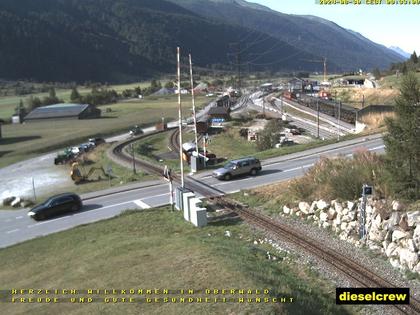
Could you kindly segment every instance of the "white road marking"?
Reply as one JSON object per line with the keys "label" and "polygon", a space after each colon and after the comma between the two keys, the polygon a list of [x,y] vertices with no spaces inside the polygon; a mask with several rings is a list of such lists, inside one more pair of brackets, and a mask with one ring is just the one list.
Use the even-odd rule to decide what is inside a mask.
{"label": "white road marking", "polygon": [[373,151],[379,149],[385,148],[385,145],[382,145],[380,146],[368,149],[369,151]]}
{"label": "white road marking", "polygon": [[6,219],[5,222],[11,222],[13,220],[9,219]]}
{"label": "white road marking", "polygon": [[229,181],[225,183],[223,183],[212,185],[215,186],[219,186],[228,185],[234,183],[242,182],[252,179],[256,178],[254,177],[249,177],[247,178],[236,180],[232,182]]}
{"label": "white road marking", "polygon": [[[297,161],[314,157],[317,157],[324,156],[335,151],[339,151],[343,149],[357,149],[361,146],[359,145],[365,143],[353,143],[355,144],[351,144],[344,146],[342,146],[335,148],[328,149],[324,151],[320,152],[313,153],[293,159],[295,161]],[[290,159],[286,159],[278,162],[270,163],[262,162],[262,166],[271,166],[285,163],[286,162],[290,162]],[[369,151],[378,149],[386,147],[384,146],[386,145],[382,145],[380,146],[368,149]],[[372,139],[372,141],[376,140],[378,139]]]}
{"label": "white road marking", "polygon": [[23,217],[24,216],[20,216],[16,217],[16,219],[22,219]]}
{"label": "white road marking", "polygon": [[21,229],[15,229],[13,230],[7,231],[6,234],[15,233],[13,232],[17,232]]}
{"label": "white road marking", "polygon": [[111,195],[100,196],[91,198],[88,198],[88,202],[89,201],[106,197],[112,197],[116,195],[119,195],[133,193],[134,191],[139,192],[143,192],[146,190],[150,189],[154,189],[162,187],[166,187],[166,184],[156,184],[158,185],[154,185],[131,190],[118,192],[114,193]]}
{"label": "white road marking", "polygon": [[142,209],[147,209],[151,208],[150,206],[141,200],[137,200],[133,201],[133,202]]}
{"label": "white road marking", "polygon": [[165,194],[161,194],[147,197],[142,198],[143,201],[147,199],[152,199],[157,197],[168,196],[171,194],[169,193],[163,193]]}
{"label": "white road marking", "polygon": [[287,172],[298,170],[305,168],[308,168],[313,166],[314,165],[313,163],[311,164],[301,166],[286,170],[282,171],[284,172],[282,173]]}

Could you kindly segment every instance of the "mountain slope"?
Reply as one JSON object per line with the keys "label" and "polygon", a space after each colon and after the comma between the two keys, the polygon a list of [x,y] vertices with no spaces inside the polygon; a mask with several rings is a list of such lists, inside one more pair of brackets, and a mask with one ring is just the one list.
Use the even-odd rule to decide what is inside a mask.
{"label": "mountain slope", "polygon": [[[249,33],[249,29],[205,18],[172,3],[161,0],[45,0],[41,1],[25,0],[1,0],[0,5],[0,78],[11,79],[33,79],[43,81],[95,81],[108,82],[126,81],[148,77],[164,72],[175,73],[175,52],[177,46],[181,46],[184,56],[190,51],[193,55],[194,63],[199,66],[206,67],[213,65],[227,65],[235,58],[230,55],[235,48],[230,45]],[[264,64],[271,64],[272,70],[312,70],[316,67],[309,62],[303,63],[289,57],[298,54],[310,59],[314,56],[269,35],[256,32],[256,36],[263,40],[249,50],[241,53],[242,58],[252,58],[257,53]],[[280,47],[275,51],[269,51],[273,45]]]}
{"label": "mountain slope", "polygon": [[405,59],[409,59],[411,55],[412,54],[408,53],[400,48],[400,47],[395,46],[392,46],[388,47],[388,48],[394,51],[398,54],[402,56]]}
{"label": "mountain slope", "polygon": [[[357,33],[343,28],[333,22],[314,16],[289,15],[274,11],[266,7],[249,3],[243,0],[170,0],[180,5],[203,16],[215,19],[229,21],[235,24],[263,32],[289,43],[297,48],[317,55],[319,60],[326,56],[328,63],[328,68],[333,71],[352,70],[360,68],[369,70],[375,67],[386,68],[393,62],[400,62],[402,59],[400,55],[382,45],[377,44]],[[318,69],[322,68],[320,63]],[[303,61],[304,57],[299,59]]]}

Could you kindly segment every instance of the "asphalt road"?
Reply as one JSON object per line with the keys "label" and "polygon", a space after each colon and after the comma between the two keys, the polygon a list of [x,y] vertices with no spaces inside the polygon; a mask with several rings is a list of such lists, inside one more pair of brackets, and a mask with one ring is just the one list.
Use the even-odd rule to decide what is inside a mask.
{"label": "asphalt road", "polygon": [[[0,248],[5,247],[37,237],[69,229],[76,226],[101,220],[115,216],[127,209],[145,209],[169,204],[169,193],[168,184],[162,180],[161,185],[158,181],[150,184],[153,186],[146,186],[143,182],[143,187],[115,193],[97,192],[98,197],[90,197],[84,200],[84,207],[80,212],[40,222],[35,221],[26,215],[27,210],[0,211]],[[211,177],[211,172],[205,172],[194,176],[194,178],[225,193],[233,193],[245,189],[253,188],[301,176],[322,156],[333,156],[341,154],[349,157],[357,150],[361,148],[380,153],[384,151],[383,140],[377,136],[370,139],[352,140],[340,143],[272,159],[267,160],[262,163],[264,169],[256,176],[247,176],[229,181],[220,181]]]}

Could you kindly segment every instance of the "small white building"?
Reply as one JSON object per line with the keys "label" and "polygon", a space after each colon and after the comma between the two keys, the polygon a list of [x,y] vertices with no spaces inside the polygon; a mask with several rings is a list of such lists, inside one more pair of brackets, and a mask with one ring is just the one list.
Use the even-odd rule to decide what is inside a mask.
{"label": "small white building", "polygon": [[363,86],[366,88],[377,88],[377,85],[375,81],[374,80],[366,79],[365,78]]}

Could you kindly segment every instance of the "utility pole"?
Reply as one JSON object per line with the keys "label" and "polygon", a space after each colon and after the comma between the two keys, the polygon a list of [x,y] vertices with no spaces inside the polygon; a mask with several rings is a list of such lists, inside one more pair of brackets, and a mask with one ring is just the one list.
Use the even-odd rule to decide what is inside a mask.
{"label": "utility pole", "polygon": [[130,146],[131,151],[132,155],[133,172],[133,174],[136,174],[136,170],[135,157],[135,153],[133,143],[131,143]]}
{"label": "utility pole", "polygon": [[338,130],[337,136],[338,142],[340,139],[340,123],[341,107],[341,101],[339,101],[338,106],[338,110],[337,123],[338,127],[337,131]]}
{"label": "utility pole", "polygon": [[[236,55],[236,59],[237,75],[237,88],[240,92],[241,86],[241,56],[240,43],[238,42],[234,42],[229,44],[230,48],[231,46],[233,51],[231,55]],[[249,67],[249,62],[248,65]]]}
{"label": "utility pole", "polygon": [[33,192],[34,202],[36,202],[36,195],[35,188],[34,177],[32,177],[32,184]]}
{"label": "utility pole", "polygon": [[177,68],[178,90],[178,104],[179,126],[179,153],[180,159],[181,181],[181,187],[184,188],[184,177],[183,158],[183,150],[182,129],[182,118],[181,97],[181,85],[180,64],[180,49],[181,48],[177,47]]}
{"label": "utility pole", "polygon": [[165,180],[169,182],[170,203],[171,207],[171,210],[173,213],[174,209],[173,192],[173,185],[172,178],[171,169],[168,168],[165,164],[163,176]]}
{"label": "utility pole", "polygon": [[317,97],[317,139],[319,139],[320,135],[320,123],[319,116],[320,112],[319,105],[319,101]]}
{"label": "utility pole", "polygon": [[327,58],[324,57],[324,82],[328,82],[326,81],[327,67]]}
{"label": "utility pole", "polygon": [[195,102],[194,91],[193,78],[192,65],[192,61],[191,54],[189,54],[190,75],[191,85],[192,103],[193,117],[194,123],[195,141],[197,157],[198,159],[199,157],[198,141],[197,130],[197,124],[196,115]]}

